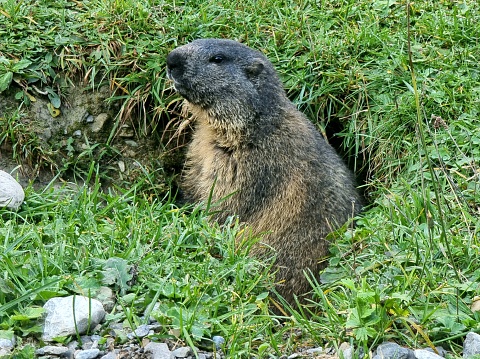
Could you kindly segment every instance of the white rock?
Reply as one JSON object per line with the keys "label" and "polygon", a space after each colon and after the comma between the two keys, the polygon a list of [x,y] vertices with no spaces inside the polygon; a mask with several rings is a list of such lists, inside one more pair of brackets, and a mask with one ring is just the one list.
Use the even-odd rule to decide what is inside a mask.
{"label": "white rock", "polygon": [[35,353],[37,355],[62,355],[69,351],[68,347],[62,346],[45,346],[36,350]]}
{"label": "white rock", "polygon": [[463,345],[463,358],[468,358],[472,356],[480,354],[480,335],[473,332],[469,332],[466,336],[466,338]]}
{"label": "white rock", "polygon": [[[104,309],[101,303],[97,300],[82,296],[70,296],[68,297],[62,297],[52,298],[45,303],[44,308],[47,314],[45,319],[44,330],[42,337],[43,341],[50,341],[56,337],[62,337],[76,334],[76,329],[81,334],[85,333],[89,328],[92,329],[102,321],[105,315]],[[77,328],[75,326],[73,311],[73,301],[75,297],[75,316]]]}
{"label": "white rock", "polygon": [[100,350],[98,349],[89,349],[85,350],[80,350],[76,352],[75,353],[74,358],[77,359],[95,359],[100,354]]}
{"label": "white rock", "polygon": [[472,302],[471,307],[472,312],[476,312],[480,311],[480,296],[475,296],[477,297],[474,297]]}
{"label": "white rock", "polygon": [[418,359],[443,359],[442,356],[439,355],[431,351],[423,349],[417,349],[415,350],[414,351],[415,357]]}
{"label": "white rock", "polygon": [[14,210],[18,209],[23,202],[25,197],[24,192],[22,187],[11,175],[4,171],[0,170],[0,207],[6,207]]}
{"label": "white rock", "polygon": [[169,346],[165,343],[160,343],[150,342],[144,347],[145,351],[151,353],[153,359],[171,359],[171,352],[168,347]]}

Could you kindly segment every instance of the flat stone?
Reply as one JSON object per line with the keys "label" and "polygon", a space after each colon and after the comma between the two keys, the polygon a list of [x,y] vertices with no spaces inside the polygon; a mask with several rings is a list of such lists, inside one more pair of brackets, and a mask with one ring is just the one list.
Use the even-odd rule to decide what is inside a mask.
{"label": "flat stone", "polygon": [[171,357],[174,358],[185,358],[193,354],[192,349],[189,347],[181,347],[176,349],[171,353]]}
{"label": "flat stone", "polygon": [[100,359],[117,359],[117,354],[119,354],[114,351],[112,351],[102,356]]}
{"label": "flat stone", "polygon": [[69,348],[64,346],[44,346],[44,347],[37,349],[35,352],[36,355],[62,355],[69,351]]}
{"label": "flat stone", "polygon": [[98,349],[89,349],[87,350],[80,350],[76,352],[74,358],[77,359],[95,359],[100,354],[100,350]]}
{"label": "flat stone", "polygon": [[432,351],[427,350],[423,349],[416,349],[418,350],[414,350],[415,357],[418,359],[442,359],[443,357],[437,354]]}
{"label": "flat stone", "polygon": [[151,326],[142,324],[143,325],[138,326],[132,333],[128,333],[127,336],[127,338],[132,339],[139,337],[137,338],[142,338],[148,335],[150,331],[150,327]]}
{"label": "flat stone", "polygon": [[144,348],[146,352],[148,352],[152,354],[152,359],[170,359],[172,358],[172,354],[168,347],[167,343],[163,343],[149,342]]}

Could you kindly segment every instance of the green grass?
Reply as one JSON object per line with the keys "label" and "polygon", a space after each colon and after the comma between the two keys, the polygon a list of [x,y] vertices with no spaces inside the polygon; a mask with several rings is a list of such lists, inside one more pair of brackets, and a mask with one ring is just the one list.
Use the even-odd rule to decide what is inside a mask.
{"label": "green grass", "polygon": [[[440,345],[460,356],[462,339],[467,331],[480,331],[480,314],[471,311],[470,305],[479,294],[480,169],[480,81],[478,63],[480,51],[480,12],[476,1],[423,1],[410,4],[409,23],[405,1],[256,1],[192,2],[132,0],[69,2],[0,0],[0,91],[14,93],[19,108],[0,121],[0,144],[17,144],[16,153],[24,157],[35,151],[48,158],[49,148],[41,148],[19,123],[25,107],[36,93],[32,86],[46,88],[51,104],[57,106],[70,82],[83,78],[94,88],[106,83],[116,90],[111,100],[119,103],[122,110],[116,122],[131,121],[142,134],[167,124],[178,102],[165,80],[165,56],[172,48],[199,37],[229,37],[263,50],[281,74],[289,95],[339,150],[365,180],[366,194],[371,204],[354,229],[344,229],[332,235],[332,255],[319,283],[314,283],[314,302],[302,311],[289,311],[290,318],[280,328],[275,318],[267,316],[268,265],[248,258],[246,248],[235,248],[233,243],[239,225],[211,226],[198,208],[176,209],[165,195],[152,191],[148,175],[132,188],[103,193],[95,180],[91,187],[40,192],[28,190],[26,203],[17,215],[0,209],[1,271],[0,311],[1,329],[13,329],[18,335],[35,332],[35,317],[17,320],[16,312],[41,305],[49,296],[93,291],[102,284],[110,284],[120,296],[123,309],[111,314],[137,323],[143,311],[159,299],[166,304],[151,314],[176,331],[183,340],[197,342],[214,334],[224,335],[231,352],[239,357],[262,356],[291,352],[304,343],[337,345],[346,340],[367,351],[388,338],[412,347]],[[126,269],[120,278],[109,278],[105,273],[105,261],[111,257]],[[132,265],[139,272],[136,284],[129,285]],[[411,56],[409,60],[408,23],[410,27]]]}

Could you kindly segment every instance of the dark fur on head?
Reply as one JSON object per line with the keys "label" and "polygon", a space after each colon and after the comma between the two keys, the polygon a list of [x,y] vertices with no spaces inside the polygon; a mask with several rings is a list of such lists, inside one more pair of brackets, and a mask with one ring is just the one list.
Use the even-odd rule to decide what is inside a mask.
{"label": "dark fur on head", "polygon": [[[218,203],[219,212],[214,219],[224,221],[230,214],[238,215],[241,221],[245,222],[254,234],[265,234],[262,241],[277,251],[278,291],[292,304],[294,296],[308,291],[309,285],[302,272],[309,269],[316,273],[324,266],[318,261],[329,253],[325,236],[359,212],[362,203],[351,174],[338,156],[311,124],[287,98],[281,82],[270,61],[261,53],[235,41],[215,39],[202,39],[180,47],[171,52],[167,58],[167,70],[176,90],[187,100],[196,124],[192,142],[189,147],[184,178],[184,191],[194,201],[207,201],[213,187],[212,201],[228,198]],[[255,249],[255,254],[262,255],[268,250],[260,244]]]}

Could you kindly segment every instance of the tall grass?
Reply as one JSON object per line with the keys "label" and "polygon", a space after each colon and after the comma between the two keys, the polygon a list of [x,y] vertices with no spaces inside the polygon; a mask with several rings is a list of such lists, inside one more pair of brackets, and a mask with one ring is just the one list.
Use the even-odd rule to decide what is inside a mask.
{"label": "tall grass", "polygon": [[[162,127],[171,120],[175,121],[178,99],[165,81],[165,55],[175,47],[199,37],[229,37],[264,51],[278,69],[291,99],[305,112],[362,178],[369,206],[356,224],[332,234],[329,266],[319,277],[311,276],[314,298],[307,308],[286,308],[287,316],[282,325],[267,314],[268,290],[272,284],[267,264],[256,262],[233,244],[239,226],[234,220],[226,226],[211,226],[198,208],[176,208],[170,199],[152,190],[148,176],[130,189],[103,193],[98,182],[86,187],[27,192],[27,202],[17,214],[0,210],[0,237],[2,245],[0,306],[1,327],[25,333],[35,332],[36,313],[22,322],[15,318],[15,310],[35,308],[51,296],[90,291],[107,282],[119,293],[125,309],[111,314],[110,321],[129,316],[133,324],[141,321],[140,313],[146,309],[185,340],[196,343],[217,333],[224,336],[232,353],[246,357],[290,353],[303,345],[336,345],[345,340],[366,352],[388,338],[412,347],[441,345],[459,355],[464,333],[479,330],[480,316],[470,306],[480,294],[478,262],[480,221],[479,168],[480,149],[479,98],[480,13],[476,1],[426,1],[410,3],[387,1],[285,1],[203,2],[136,0],[95,0],[79,3],[43,1],[38,2],[2,0],[0,6],[0,79],[25,107],[35,86],[49,88],[52,102],[61,97],[69,82],[80,78],[95,88],[106,82],[115,92],[110,100],[122,104],[117,123],[130,120],[143,134]],[[18,126],[24,106],[17,113],[0,119],[0,147],[4,141],[37,144]],[[126,268],[117,279],[106,276],[110,259]],[[140,273],[134,285],[131,267]],[[164,304],[153,311],[153,304],[160,298]],[[27,67],[17,65],[21,60],[31,62]],[[91,174],[101,171],[92,167]]]}

